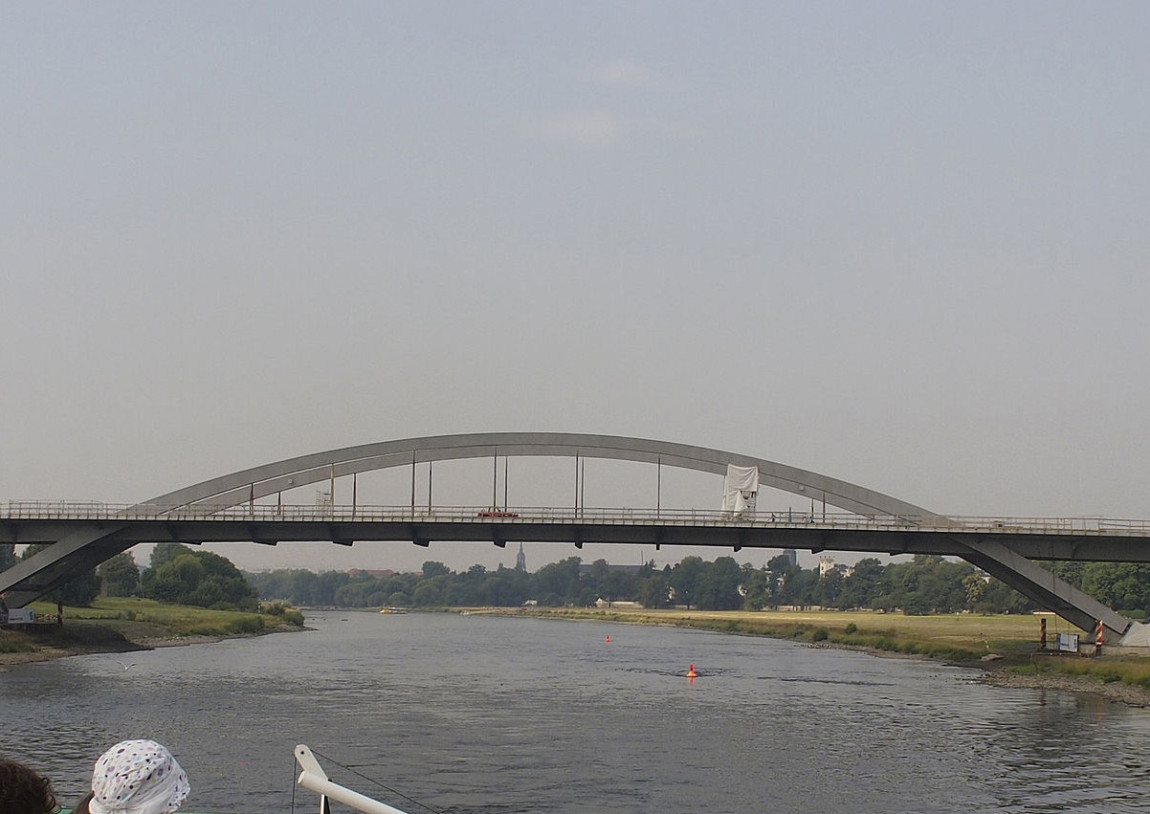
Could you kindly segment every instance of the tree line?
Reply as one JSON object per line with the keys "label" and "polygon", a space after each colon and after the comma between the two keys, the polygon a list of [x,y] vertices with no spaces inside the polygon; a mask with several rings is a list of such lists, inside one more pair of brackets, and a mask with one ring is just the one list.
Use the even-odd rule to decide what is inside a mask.
{"label": "tree line", "polygon": [[[648,608],[684,607],[713,610],[813,607],[901,611],[914,615],[963,612],[1018,613],[1037,609],[1035,604],[996,579],[986,577],[966,562],[919,554],[909,561],[883,564],[876,558],[863,558],[851,568],[805,569],[781,554],[759,569],[726,556],[708,562],[695,555],[658,569],[652,561],[636,569],[613,569],[602,558],[585,566],[578,556],[545,565],[533,573],[502,567],[492,571],[478,564],[457,573],[438,561],[424,562],[421,572],[375,576],[368,573],[290,569],[244,574],[223,556],[179,544],[162,544],[154,547],[148,567],[141,570],[128,552],[119,554],[54,591],[48,598],[72,605],[88,605],[102,590],[109,596],[136,596],[201,607],[254,610],[260,598],[287,601],[294,605],[352,607],[514,607],[533,601],[544,606],[587,606],[598,602],[634,601]],[[1150,564],[1062,562],[1042,564],[1058,576],[1124,615],[1142,619],[1150,609]],[[0,571],[17,562],[12,544],[0,544]],[[20,556],[27,559],[45,546],[32,544]]]}
{"label": "tree line", "polygon": [[[247,575],[264,599],[280,599],[294,604],[348,607],[427,607],[520,606],[532,600],[543,606],[590,605],[598,601],[635,601],[650,609],[678,606],[708,610],[757,610],[787,606],[900,611],[913,615],[962,612],[991,613],[1021,613],[1038,609],[1035,604],[1008,586],[979,572],[969,563],[921,554],[909,561],[883,564],[876,558],[863,558],[850,569],[805,569],[781,554],[759,569],[726,556],[710,561],[690,555],[676,564],[657,569],[653,562],[629,571],[613,569],[601,558],[585,567],[579,557],[569,557],[530,573],[501,566],[493,571],[477,564],[459,573],[436,561],[425,562],[421,572],[374,576],[367,573],[286,569]],[[1046,565],[1071,583],[1123,613],[1141,619],[1150,607],[1150,565],[1115,563],[1060,563]]]}

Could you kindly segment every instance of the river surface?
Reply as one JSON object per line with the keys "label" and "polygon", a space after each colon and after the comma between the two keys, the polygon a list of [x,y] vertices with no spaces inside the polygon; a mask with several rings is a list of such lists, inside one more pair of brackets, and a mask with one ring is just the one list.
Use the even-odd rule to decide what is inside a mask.
{"label": "river surface", "polygon": [[[335,780],[415,814],[605,813],[746,814],[753,812],[1139,812],[1150,809],[1150,713],[1064,692],[983,687],[971,671],[911,660],[889,659],[768,639],[669,628],[469,615],[336,613],[308,613],[310,631],[126,654],[93,655],[19,666],[0,676],[1,751],[45,771],[69,806],[83,794],[92,762],[108,745],[128,737],[151,737],[169,746],[189,775],[193,791],[183,810],[261,814],[318,811],[316,794],[294,787],[293,746],[306,742]],[[691,663],[701,675],[692,682],[683,676]],[[376,782],[430,808],[399,798]]]}

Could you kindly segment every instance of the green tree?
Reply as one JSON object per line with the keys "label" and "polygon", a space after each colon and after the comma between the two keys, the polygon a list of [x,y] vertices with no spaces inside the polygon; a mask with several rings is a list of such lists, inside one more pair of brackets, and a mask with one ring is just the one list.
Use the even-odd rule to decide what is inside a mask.
{"label": "green tree", "polygon": [[535,584],[540,604],[557,605],[577,602],[580,598],[580,580],[579,569],[581,561],[579,557],[570,557],[561,561],[544,565],[535,575]]}
{"label": "green tree", "polygon": [[664,571],[655,572],[640,581],[638,588],[638,601],[646,608],[666,608],[670,606],[670,586],[668,572],[669,568]]}
{"label": "green tree", "polygon": [[288,587],[288,598],[296,605],[316,604],[323,604],[319,599],[319,576],[311,571],[300,569],[292,574]]}
{"label": "green tree", "polygon": [[884,569],[878,558],[865,558],[858,561],[854,566],[850,575],[844,578],[842,585],[842,591],[836,604],[839,608],[846,609],[872,607],[872,602],[877,595],[883,576]]}
{"label": "green tree", "polygon": [[435,607],[445,605],[445,588],[449,579],[448,575],[441,574],[430,578],[426,578],[418,582],[412,595],[412,603],[418,607]]}
{"label": "green tree", "polygon": [[1082,590],[1116,610],[1126,610],[1145,609],[1150,607],[1150,564],[1119,562],[1092,562],[1087,564],[1082,573]]}
{"label": "green tree", "polygon": [[1083,576],[1088,563],[1079,561],[1044,561],[1039,563],[1059,578],[1080,589],[1083,587]]}
{"label": "green tree", "polygon": [[337,571],[327,571],[319,574],[315,589],[315,603],[321,605],[335,605],[335,595],[338,589],[350,582],[351,578],[348,573]]}
{"label": "green tree", "polygon": [[434,561],[425,561],[422,566],[421,571],[424,578],[431,578],[442,575],[448,575],[452,572],[447,566],[440,562]]}
{"label": "green tree", "polygon": [[139,584],[140,574],[139,568],[130,553],[123,552],[110,558],[99,566],[97,573],[102,581],[106,595],[113,597],[126,597],[134,594]]}
{"label": "green tree", "polygon": [[837,607],[844,588],[844,578],[842,572],[836,568],[832,568],[819,578],[814,587],[813,596],[815,603],[823,607]]}
{"label": "green tree", "polygon": [[913,562],[893,564],[887,567],[882,584],[884,595],[881,600],[894,607],[900,607],[909,615],[925,615],[935,613],[953,613],[968,607],[967,589],[963,579],[974,573],[973,565],[963,562],[951,562],[936,555],[915,555]]}
{"label": "green tree", "polygon": [[736,561],[732,557],[724,556],[707,565],[701,575],[699,582],[698,608],[710,610],[733,610],[743,607],[743,598],[739,590],[742,572]]}
{"label": "green tree", "polygon": [[1026,613],[1037,609],[1037,604],[999,580],[992,578],[986,584],[981,602],[975,606],[975,611],[981,613]]}
{"label": "green tree", "polygon": [[674,599],[677,604],[683,604],[689,609],[696,603],[701,587],[701,580],[705,565],[704,561],[700,557],[692,555],[684,558],[672,568],[671,579],[671,585],[674,592]]}
{"label": "green tree", "polygon": [[192,549],[185,545],[156,545],[151,558],[151,566],[140,575],[139,594],[156,600],[211,608],[253,610],[258,608],[257,592],[230,560],[212,552]]}
{"label": "green tree", "polygon": [[963,586],[965,590],[968,609],[973,610],[979,607],[982,603],[986,594],[986,589],[987,583],[982,577],[977,574],[972,573],[963,578]]}
{"label": "green tree", "polygon": [[[381,598],[386,596],[380,591],[377,581],[369,577],[355,579],[337,589],[334,599],[334,604],[341,607],[367,607],[375,605],[382,606],[386,603]],[[375,599],[376,595],[381,597],[380,602]]]}
{"label": "green tree", "polygon": [[766,567],[756,569],[749,563],[742,565],[741,582],[744,594],[744,605],[747,609],[757,611],[771,603],[772,588],[771,577]]}
{"label": "green tree", "polygon": [[[799,575],[802,571],[797,564],[792,563],[788,556],[781,554],[770,559],[767,564],[767,569],[769,576],[770,607],[776,608],[781,604],[792,604],[791,594],[798,594],[793,590],[797,582],[801,582]],[[784,585],[789,585],[788,589],[784,591]]]}
{"label": "green tree", "polygon": [[179,543],[155,544],[151,553],[149,561],[149,568],[155,569],[170,561],[187,554],[193,554],[194,550],[189,546]]}
{"label": "green tree", "polygon": [[779,595],[780,604],[796,606],[802,608],[814,603],[814,590],[819,578],[818,571],[814,569],[802,569],[795,566],[787,575],[780,586]]}
{"label": "green tree", "polygon": [[634,595],[634,587],[628,574],[620,571],[610,571],[599,581],[598,590],[599,595],[609,602],[614,602]]}

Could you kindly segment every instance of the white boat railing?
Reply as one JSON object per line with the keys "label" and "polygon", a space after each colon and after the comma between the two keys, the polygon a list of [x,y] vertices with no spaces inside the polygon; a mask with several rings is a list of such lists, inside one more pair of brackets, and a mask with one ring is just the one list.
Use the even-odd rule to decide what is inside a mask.
{"label": "white boat railing", "polygon": [[300,744],[295,747],[294,754],[301,771],[297,781],[298,785],[320,794],[320,814],[328,814],[329,809],[325,800],[329,799],[350,807],[365,814],[405,814],[405,812],[340,785],[332,782],[322,768],[308,746]]}

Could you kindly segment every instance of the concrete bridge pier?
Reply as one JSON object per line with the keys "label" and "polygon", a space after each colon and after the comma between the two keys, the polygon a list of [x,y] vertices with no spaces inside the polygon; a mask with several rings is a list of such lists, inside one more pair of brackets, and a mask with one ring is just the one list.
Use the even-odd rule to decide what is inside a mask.
{"label": "concrete bridge pier", "polygon": [[1103,622],[1105,640],[1116,644],[1132,625],[1131,621],[1029,559],[987,536],[966,543],[971,553],[962,557],[1024,595],[1085,631],[1094,632],[1099,621]]}
{"label": "concrete bridge pier", "polygon": [[135,545],[136,540],[120,541],[108,537],[119,530],[119,526],[109,528],[106,523],[68,527],[48,536],[53,539],[28,542],[52,542],[50,546],[26,560],[19,561],[0,576],[0,589],[5,593],[5,600],[9,607],[22,607],[56,588],[75,576],[95,568],[103,562]]}

